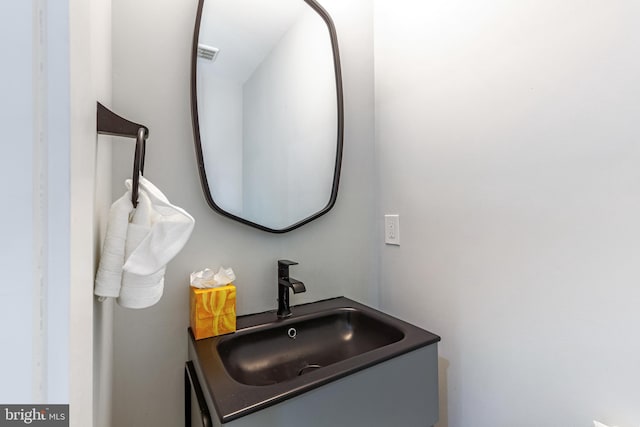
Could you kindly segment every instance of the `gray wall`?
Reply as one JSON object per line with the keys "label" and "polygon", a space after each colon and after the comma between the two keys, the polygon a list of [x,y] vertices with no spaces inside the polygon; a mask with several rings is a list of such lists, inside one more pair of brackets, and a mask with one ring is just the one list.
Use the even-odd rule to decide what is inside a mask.
{"label": "gray wall", "polygon": [[[308,292],[292,297],[294,304],[341,295],[377,306],[377,291],[373,231],[374,213],[372,209],[374,198],[372,10],[370,2],[363,0],[345,2],[338,0],[322,1],[336,22],[343,59],[343,75],[345,87],[345,145],[342,181],[337,203],[330,213],[300,229],[284,235],[271,235],[234,222],[216,214],[208,208],[201,192],[196,166],[190,117],[189,94],[190,50],[196,2],[168,2],[113,0],[113,106],[119,114],[150,126],[145,175],[162,189],[171,201],[189,211],[197,219],[193,236],[183,252],[168,266],[164,297],[155,307],[139,311],[116,308],[114,315],[114,387],[113,426],[180,426],[182,411],[182,371],[186,355],[186,328],[188,324],[188,274],[205,267],[232,266],[237,274],[239,314],[274,309],[276,304],[276,259],[290,258],[301,263],[292,270],[293,276],[305,282]],[[124,192],[123,181],[131,175],[133,143],[114,143],[113,164],[113,197],[118,197]]]}
{"label": "gray wall", "polygon": [[639,354],[640,294],[640,149],[638,143],[638,118],[640,114],[640,31],[637,26],[640,4],[635,1],[448,1],[377,0],[375,4],[376,139],[379,156],[382,213],[400,213],[402,246],[382,247],[381,308],[441,334],[442,413],[440,426],[590,426],[595,418],[610,425],[635,426],[640,422]]}

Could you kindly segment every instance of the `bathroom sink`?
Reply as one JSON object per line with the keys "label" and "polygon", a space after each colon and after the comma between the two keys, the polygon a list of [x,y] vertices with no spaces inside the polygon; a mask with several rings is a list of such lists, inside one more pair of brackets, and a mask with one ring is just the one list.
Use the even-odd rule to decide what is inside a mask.
{"label": "bathroom sink", "polygon": [[291,319],[291,322],[277,322],[261,326],[221,341],[217,347],[221,360],[230,376],[238,382],[249,385],[262,386],[283,382],[387,345],[400,341],[405,335],[399,328],[355,308],[337,308]]}
{"label": "bathroom sink", "polygon": [[340,297],[292,307],[293,316],[282,319],[277,318],[275,311],[237,317],[237,331],[232,334],[199,340],[195,340],[190,330],[189,354],[206,395],[222,424],[286,400],[409,352],[438,342],[440,337],[415,326],[347,298]]}

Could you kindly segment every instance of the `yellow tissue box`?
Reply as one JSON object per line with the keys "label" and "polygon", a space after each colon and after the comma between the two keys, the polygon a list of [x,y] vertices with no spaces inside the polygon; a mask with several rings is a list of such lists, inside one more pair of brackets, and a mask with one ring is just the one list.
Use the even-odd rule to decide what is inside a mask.
{"label": "yellow tissue box", "polygon": [[202,289],[190,287],[190,325],[196,340],[231,333],[236,331],[236,289],[233,283],[225,286],[207,289]]}

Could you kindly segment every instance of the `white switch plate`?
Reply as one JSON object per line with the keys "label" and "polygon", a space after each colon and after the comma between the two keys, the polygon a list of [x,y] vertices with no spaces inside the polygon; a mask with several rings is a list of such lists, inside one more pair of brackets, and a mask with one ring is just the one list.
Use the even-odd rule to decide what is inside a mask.
{"label": "white switch plate", "polygon": [[400,234],[399,215],[395,214],[393,215],[385,215],[385,243],[392,245],[400,245]]}

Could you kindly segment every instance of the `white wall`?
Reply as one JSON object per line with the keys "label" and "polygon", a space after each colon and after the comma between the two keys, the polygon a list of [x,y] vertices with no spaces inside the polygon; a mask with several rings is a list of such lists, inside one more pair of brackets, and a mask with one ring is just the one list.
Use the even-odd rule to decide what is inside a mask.
{"label": "white wall", "polygon": [[0,335],[9,351],[3,351],[0,366],[0,403],[69,403],[69,322],[68,318],[69,282],[69,189],[68,185],[69,153],[69,110],[57,107],[68,102],[67,7],[65,3],[46,6],[44,2],[10,1],[0,5],[0,48],[11,66],[3,67],[0,79],[0,109],[3,155],[0,164],[2,175],[1,190],[5,208],[0,216],[0,234],[3,238],[0,265],[4,275],[0,288]]}
{"label": "white wall", "polygon": [[3,386],[0,390],[0,401],[10,403],[32,400],[33,346],[32,342],[34,275],[33,269],[37,266],[33,253],[41,248],[34,248],[33,222],[41,219],[34,210],[32,193],[34,172],[40,173],[39,169],[34,170],[34,143],[33,139],[34,93],[32,86],[32,47],[34,31],[31,2],[13,1],[0,4],[0,49],[12,61],[13,67],[3,67],[0,90],[4,95],[0,104],[0,114],[3,131],[2,146],[5,155],[0,157],[0,170],[4,171],[0,189],[8,206],[20,206],[20,209],[3,209],[0,225],[0,233],[3,237],[2,255],[0,259],[0,267],[5,275],[0,286],[0,316],[1,334],[17,351],[3,353],[0,374],[11,387]]}
{"label": "white wall", "polygon": [[47,301],[47,311],[45,323],[47,339],[45,345],[47,356],[47,371],[46,398],[48,402],[65,403],[70,402],[69,356],[70,352],[70,320],[69,316],[70,298],[70,186],[70,112],[68,107],[70,83],[69,72],[69,4],[65,2],[48,3],[43,1],[38,1],[40,12],[46,15],[46,24],[42,32],[46,35],[43,40],[39,56],[46,72],[40,88],[40,101],[43,107],[42,116],[41,135],[45,135],[41,141],[42,154],[46,157],[46,178],[41,176],[41,186],[47,188],[48,198],[46,205],[46,227],[49,233],[47,241],[47,262],[46,271],[48,278],[44,291]]}
{"label": "white wall", "polygon": [[[188,275],[193,270],[221,265],[232,266],[238,275],[238,313],[243,314],[276,308],[276,260],[288,257],[301,263],[291,270],[293,276],[305,282],[308,292],[291,297],[294,304],[341,295],[350,296],[366,303],[377,305],[377,290],[374,262],[374,243],[371,233],[375,213],[370,209],[374,199],[373,124],[372,5],[365,0],[323,2],[336,21],[343,62],[345,90],[345,145],[342,181],[337,203],[331,212],[298,230],[282,235],[269,234],[232,221],[213,212],[207,206],[199,184],[191,126],[189,96],[190,51],[197,2],[167,2],[114,0],[113,5],[113,106],[119,113],[150,128],[144,174],[162,189],[171,201],[189,211],[196,218],[196,227],[190,241],[183,251],[168,267],[163,298],[156,306],[140,311],[117,308],[115,312],[114,397],[113,426],[177,426],[182,422],[182,378],[186,352],[188,316]],[[131,175],[133,144],[114,144],[113,163],[113,198],[124,193],[123,181]]]}
{"label": "white wall", "polygon": [[109,326],[102,321],[108,318],[108,312],[104,313],[94,307],[93,284],[98,256],[110,198],[111,167],[109,141],[105,136],[96,137],[96,100],[108,104],[111,90],[111,57],[110,0],[103,0],[88,2],[81,0],[69,0],[69,43],[70,92],[69,107],[71,118],[70,141],[71,224],[70,237],[71,256],[70,343],[70,426],[108,426],[109,413],[105,408],[108,404],[109,384],[103,369],[108,369],[109,353],[104,351],[104,340],[109,341]]}
{"label": "white wall", "polygon": [[242,82],[214,74],[214,68],[216,63],[205,60],[198,60],[197,67],[197,84],[199,95],[198,100],[198,111],[200,123],[200,137],[202,141],[206,141],[202,148],[208,183],[212,196],[218,206],[233,214],[241,215],[243,211],[242,189],[243,185],[243,165],[242,158],[243,154],[242,107]]}
{"label": "white wall", "polygon": [[593,418],[612,425],[635,426],[640,425],[640,400],[637,326],[640,322],[640,273],[637,262],[640,249],[640,153],[637,122],[640,115],[640,59],[638,55],[640,6],[636,1],[446,1],[377,0],[375,4],[376,139],[381,193],[380,221],[383,213],[401,214],[401,247],[381,246],[381,308],[442,335],[440,347],[443,409],[440,426],[590,426]]}
{"label": "white wall", "polygon": [[[12,65],[2,68],[0,113],[3,133],[2,190],[7,207],[2,215],[3,254],[0,258],[4,276],[0,292],[2,335],[10,349],[2,354],[0,399],[4,403],[70,403],[71,427],[92,425],[93,380],[92,371],[92,295],[94,248],[98,242],[93,230],[96,216],[100,217],[101,209],[93,210],[94,202],[101,200],[99,172],[110,182],[110,164],[95,149],[95,102],[98,95],[108,92],[107,80],[99,78],[110,75],[110,70],[94,71],[102,65],[95,60],[111,56],[100,42],[110,40],[110,34],[96,37],[101,22],[108,22],[101,14],[92,15],[86,2],[48,2],[38,0],[31,2],[3,2],[1,7],[2,51]],[[107,0],[93,4],[106,4]]]}
{"label": "white wall", "polygon": [[[93,308],[93,427],[112,427],[113,337],[113,300],[103,304],[94,299]],[[110,108],[112,99],[112,35],[111,0],[94,0],[90,2],[91,35],[91,76],[94,98]],[[112,201],[111,197],[112,165],[111,158],[112,146],[120,140],[101,134],[97,139],[95,158],[96,159],[94,176],[95,206],[93,226],[93,267],[95,272],[105,234],[109,208]]]}
{"label": "white wall", "polygon": [[322,210],[329,202],[332,189],[336,155],[337,115],[335,76],[331,43],[326,23],[313,9],[307,7],[254,71],[243,87],[243,125],[244,153],[243,182],[244,210],[243,217],[275,229],[286,228]]}

